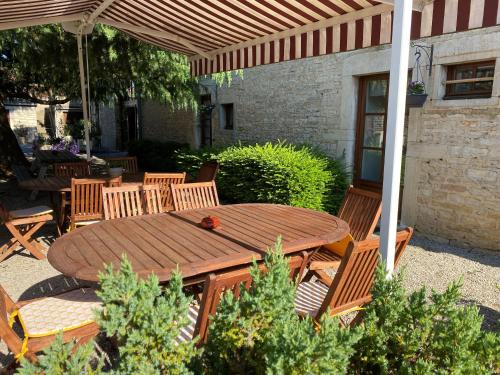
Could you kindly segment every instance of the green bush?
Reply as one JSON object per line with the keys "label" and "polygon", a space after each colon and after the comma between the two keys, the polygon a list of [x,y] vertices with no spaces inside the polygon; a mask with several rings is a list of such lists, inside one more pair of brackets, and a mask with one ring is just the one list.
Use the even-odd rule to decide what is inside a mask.
{"label": "green bush", "polygon": [[194,342],[177,343],[176,339],[180,333],[180,329],[188,324],[188,308],[192,299],[185,296],[182,290],[182,279],[179,272],[174,272],[167,288],[162,290],[159,285],[158,278],[153,274],[146,280],[139,280],[133,271],[130,263],[125,258],[118,273],[113,273],[113,268],[109,266],[106,272],[100,275],[100,289],[96,294],[102,299],[103,308],[98,315],[97,321],[101,329],[107,336],[115,339],[117,343],[119,352],[118,362],[115,366],[117,374],[189,374],[188,366],[197,353]]}
{"label": "green bush", "polygon": [[147,140],[143,140],[139,141],[134,141],[129,143],[128,150],[128,154],[131,156],[137,156],[139,167],[143,170],[150,172],[174,172],[178,170],[174,158],[174,153],[179,150],[188,150],[190,145],[173,142],[163,142]]}
{"label": "green bush", "polygon": [[281,242],[279,239],[274,250],[270,250],[264,259],[268,272],[261,272],[255,261],[251,269],[253,283],[249,290],[243,288],[238,301],[231,292],[224,295],[209,329],[208,341],[204,353],[205,373],[214,374],[341,374],[346,372],[353,346],[359,337],[358,331],[340,327],[337,318],[326,316],[321,322],[321,327],[317,330],[311,318],[300,319],[294,310],[295,286],[289,276],[290,270],[287,262],[281,251]]}
{"label": "green bush", "polygon": [[377,271],[376,280],[372,289],[373,301],[367,306],[363,329],[363,337],[357,342],[351,364],[351,372],[356,374],[492,374],[500,369],[500,336],[494,333],[481,331],[482,318],[476,306],[459,306],[460,282],[452,283],[443,294],[432,291],[429,301],[426,297],[425,287],[407,296],[403,286],[402,273],[388,281],[381,265]]}
{"label": "green bush", "polygon": [[320,210],[327,210],[333,213],[337,210],[347,185],[346,173],[342,163],[330,159],[324,155],[306,146],[299,147],[283,143],[272,144],[268,143],[263,145],[243,146],[232,146],[221,150],[181,151],[176,153],[178,168],[192,173],[206,160],[216,160],[222,165],[217,179],[218,192],[226,203],[276,203]]}

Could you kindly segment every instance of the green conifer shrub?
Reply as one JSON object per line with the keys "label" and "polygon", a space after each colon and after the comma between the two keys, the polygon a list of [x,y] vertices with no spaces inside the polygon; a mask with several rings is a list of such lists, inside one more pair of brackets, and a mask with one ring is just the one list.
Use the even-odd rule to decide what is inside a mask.
{"label": "green conifer shrub", "polygon": [[251,269],[253,283],[249,290],[243,290],[238,300],[232,293],[226,293],[223,297],[213,321],[209,327],[208,341],[204,353],[205,373],[214,374],[326,374],[330,373],[341,374],[345,373],[353,350],[353,346],[360,336],[358,330],[340,328],[338,320],[325,315],[318,330],[310,318],[301,319],[294,311],[295,285],[289,278],[290,269],[281,251],[281,243],[279,239],[274,250],[270,250],[264,259],[268,272],[261,272],[255,262]]}
{"label": "green conifer shrub", "polygon": [[100,274],[100,288],[97,293],[103,303],[103,309],[98,313],[97,321],[102,331],[109,337],[113,337],[117,341],[119,356],[115,374],[190,374],[188,367],[191,361],[197,354],[194,341],[181,343],[176,342],[176,337],[180,334],[180,329],[188,324],[188,308],[192,299],[185,296],[182,290],[182,279],[179,272],[173,272],[172,277],[167,287],[163,291],[160,286],[156,275],[151,275],[147,280],[140,280],[133,271],[130,263],[127,259],[123,259],[119,272],[115,273],[112,266],[108,266],[106,272]]}
{"label": "green conifer shrub", "polygon": [[453,282],[444,293],[432,292],[428,300],[425,287],[408,295],[404,290],[402,272],[391,279],[386,278],[383,265],[379,265],[376,275],[376,280],[372,289],[373,301],[366,307],[362,338],[355,344],[355,353],[352,358],[350,372],[354,374],[493,374],[500,369],[500,334],[482,331],[481,326],[483,320],[475,306],[459,306],[461,282]]}
{"label": "green conifer shrub", "polygon": [[91,361],[95,357],[94,347],[92,342],[75,348],[73,342],[64,343],[62,337],[62,333],[56,337],[52,345],[45,350],[43,355],[39,356],[38,363],[30,363],[25,357],[21,361],[21,366],[16,373],[20,375],[39,375],[43,374],[48,375],[98,375],[102,374],[103,361],[99,360]]}

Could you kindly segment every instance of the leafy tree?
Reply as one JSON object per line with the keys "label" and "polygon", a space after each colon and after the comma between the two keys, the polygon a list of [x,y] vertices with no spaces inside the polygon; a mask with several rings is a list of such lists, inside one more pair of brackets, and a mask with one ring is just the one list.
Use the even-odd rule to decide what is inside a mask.
{"label": "leafy tree", "polygon": [[[7,99],[23,99],[34,103],[54,105],[81,98],[76,37],[66,32],[58,25],[45,25],[4,31],[0,32],[0,145],[0,159],[4,170],[13,162],[26,162],[22,153],[9,126],[4,105]],[[197,81],[190,76],[189,65],[185,56],[163,50],[130,37],[126,34],[109,27],[97,24],[88,39],[91,99],[96,102],[127,98],[132,81],[138,93],[144,98],[151,98],[183,108],[196,106],[197,96]]]}
{"label": "leafy tree", "polygon": [[251,269],[253,283],[249,290],[242,289],[240,298],[236,299],[232,293],[225,293],[209,328],[208,341],[204,351],[205,372],[215,374],[323,374],[330,373],[341,374],[345,373],[353,350],[353,345],[359,337],[359,333],[339,326],[338,319],[325,314],[317,330],[311,318],[300,318],[295,312],[294,304],[295,294],[295,285],[289,276],[290,270],[281,250],[281,242],[279,238],[273,250],[269,250],[264,261],[268,272],[261,272],[255,261]]}
{"label": "leafy tree", "polygon": [[99,360],[93,365],[91,361],[92,357],[95,357],[94,348],[92,343],[85,344],[76,348],[72,342],[65,344],[62,338],[62,334],[59,334],[49,348],[45,350],[43,355],[39,359],[38,363],[31,363],[24,358],[21,361],[21,366],[17,372],[20,375],[38,375],[42,374],[59,375],[97,375],[102,374],[102,369],[103,361]]}
{"label": "leafy tree", "polygon": [[146,280],[140,280],[133,271],[130,262],[124,259],[118,272],[114,274],[112,266],[108,267],[106,272],[100,275],[100,289],[96,294],[102,299],[103,309],[99,312],[97,322],[106,335],[115,339],[118,347],[119,357],[114,374],[189,374],[188,364],[198,355],[193,341],[180,343],[175,340],[180,333],[180,329],[188,324],[188,309],[191,299],[184,295],[182,289],[182,279],[179,272],[174,272],[166,289],[162,290],[159,285],[157,276],[152,275]]}
{"label": "leafy tree", "polygon": [[375,283],[372,290],[373,300],[367,307],[364,322],[363,336],[355,347],[356,352],[352,359],[351,367],[352,373],[405,374],[493,374],[500,368],[500,336],[496,333],[481,331],[482,319],[476,306],[458,306],[460,282],[452,283],[443,294],[433,291],[427,300],[425,287],[408,295],[403,288],[403,277],[401,273],[391,280],[386,278],[384,267],[380,266],[377,271]]}

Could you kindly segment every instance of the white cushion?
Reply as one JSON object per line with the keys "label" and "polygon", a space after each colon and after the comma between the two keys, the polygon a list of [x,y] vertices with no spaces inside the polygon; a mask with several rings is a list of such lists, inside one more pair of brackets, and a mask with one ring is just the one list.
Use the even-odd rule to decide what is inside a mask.
{"label": "white cushion", "polygon": [[297,312],[301,315],[309,315],[315,317],[327,295],[329,287],[324,284],[320,282],[310,282],[303,282],[299,284],[296,292],[295,303],[295,308]]}
{"label": "white cushion", "polygon": [[23,325],[26,334],[31,337],[44,336],[56,333],[62,330],[68,330],[80,327],[93,322],[94,320],[94,311],[101,308],[101,303],[94,290],[90,289],[78,289],[52,297],[45,298],[35,301],[24,306],[19,309],[18,315]]}
{"label": "white cushion", "polygon": [[9,212],[11,218],[23,218],[43,215],[47,214],[51,214],[53,211],[50,207],[41,205],[43,206],[37,206],[24,209],[14,210]]}
{"label": "white cushion", "polygon": [[189,323],[186,327],[182,328],[180,333],[176,340],[178,343],[185,342],[189,341],[193,339],[194,332],[200,308],[198,304],[192,303],[189,307],[188,315]]}

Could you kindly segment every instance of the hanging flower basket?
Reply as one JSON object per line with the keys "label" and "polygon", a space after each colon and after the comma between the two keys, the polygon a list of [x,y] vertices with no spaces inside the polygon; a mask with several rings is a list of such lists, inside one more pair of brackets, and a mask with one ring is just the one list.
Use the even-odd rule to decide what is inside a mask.
{"label": "hanging flower basket", "polygon": [[406,98],[406,107],[411,108],[419,108],[423,107],[428,95],[426,94],[408,94]]}

